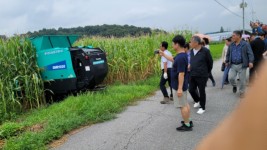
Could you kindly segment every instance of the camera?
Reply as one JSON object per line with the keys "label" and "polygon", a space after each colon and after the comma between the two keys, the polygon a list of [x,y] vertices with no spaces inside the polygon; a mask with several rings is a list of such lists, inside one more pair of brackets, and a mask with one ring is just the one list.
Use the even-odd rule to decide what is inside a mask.
{"label": "camera", "polygon": [[159,50],[154,50],[154,54],[159,54]]}

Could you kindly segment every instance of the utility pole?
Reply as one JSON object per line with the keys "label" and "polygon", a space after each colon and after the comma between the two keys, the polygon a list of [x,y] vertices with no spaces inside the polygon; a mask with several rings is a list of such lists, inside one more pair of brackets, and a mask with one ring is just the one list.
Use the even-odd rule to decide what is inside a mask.
{"label": "utility pole", "polygon": [[247,4],[248,3],[244,2],[244,0],[242,0],[242,3],[240,4],[240,8],[242,8],[243,12],[243,34],[245,34],[245,7],[247,7]]}

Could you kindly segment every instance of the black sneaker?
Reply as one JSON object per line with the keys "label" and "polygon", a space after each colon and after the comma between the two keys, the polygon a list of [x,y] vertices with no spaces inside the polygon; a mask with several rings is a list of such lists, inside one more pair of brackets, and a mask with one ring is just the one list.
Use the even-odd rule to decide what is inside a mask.
{"label": "black sneaker", "polygon": [[216,86],[216,82],[211,83],[213,84],[213,88],[214,87]]}
{"label": "black sneaker", "polygon": [[237,87],[235,85],[233,88],[233,93],[236,93],[237,91]]}
{"label": "black sneaker", "polygon": [[189,127],[184,124],[181,126],[176,128],[176,130],[181,132],[188,131],[192,131],[193,130],[192,127]]}
{"label": "black sneaker", "polygon": [[[190,127],[194,127],[194,126],[192,121],[188,122],[190,123]],[[181,124],[185,124],[184,121],[181,121]]]}

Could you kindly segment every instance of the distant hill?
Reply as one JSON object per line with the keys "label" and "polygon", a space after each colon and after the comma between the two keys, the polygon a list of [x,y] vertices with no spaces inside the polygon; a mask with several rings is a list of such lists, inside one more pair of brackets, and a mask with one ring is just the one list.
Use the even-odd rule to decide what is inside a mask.
{"label": "distant hill", "polygon": [[[112,37],[117,37],[134,36],[149,35],[152,33],[152,29],[147,27],[139,27],[126,25],[120,26],[122,25],[109,25],[103,24],[105,25],[87,26],[83,27],[65,28],[59,27],[61,28],[55,29],[43,29],[38,31],[30,32],[26,33],[26,35],[30,37],[34,37],[44,35],[59,35],[74,34],[84,36],[95,36]],[[155,29],[157,30],[153,30],[153,31],[160,32],[163,30]]]}

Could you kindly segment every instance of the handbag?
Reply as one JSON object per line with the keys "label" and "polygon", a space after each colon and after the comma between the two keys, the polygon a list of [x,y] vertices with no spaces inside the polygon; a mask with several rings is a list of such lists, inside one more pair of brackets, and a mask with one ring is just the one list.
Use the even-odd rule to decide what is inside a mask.
{"label": "handbag", "polygon": [[222,63],[221,70],[222,71],[226,70],[225,69],[225,63]]}

